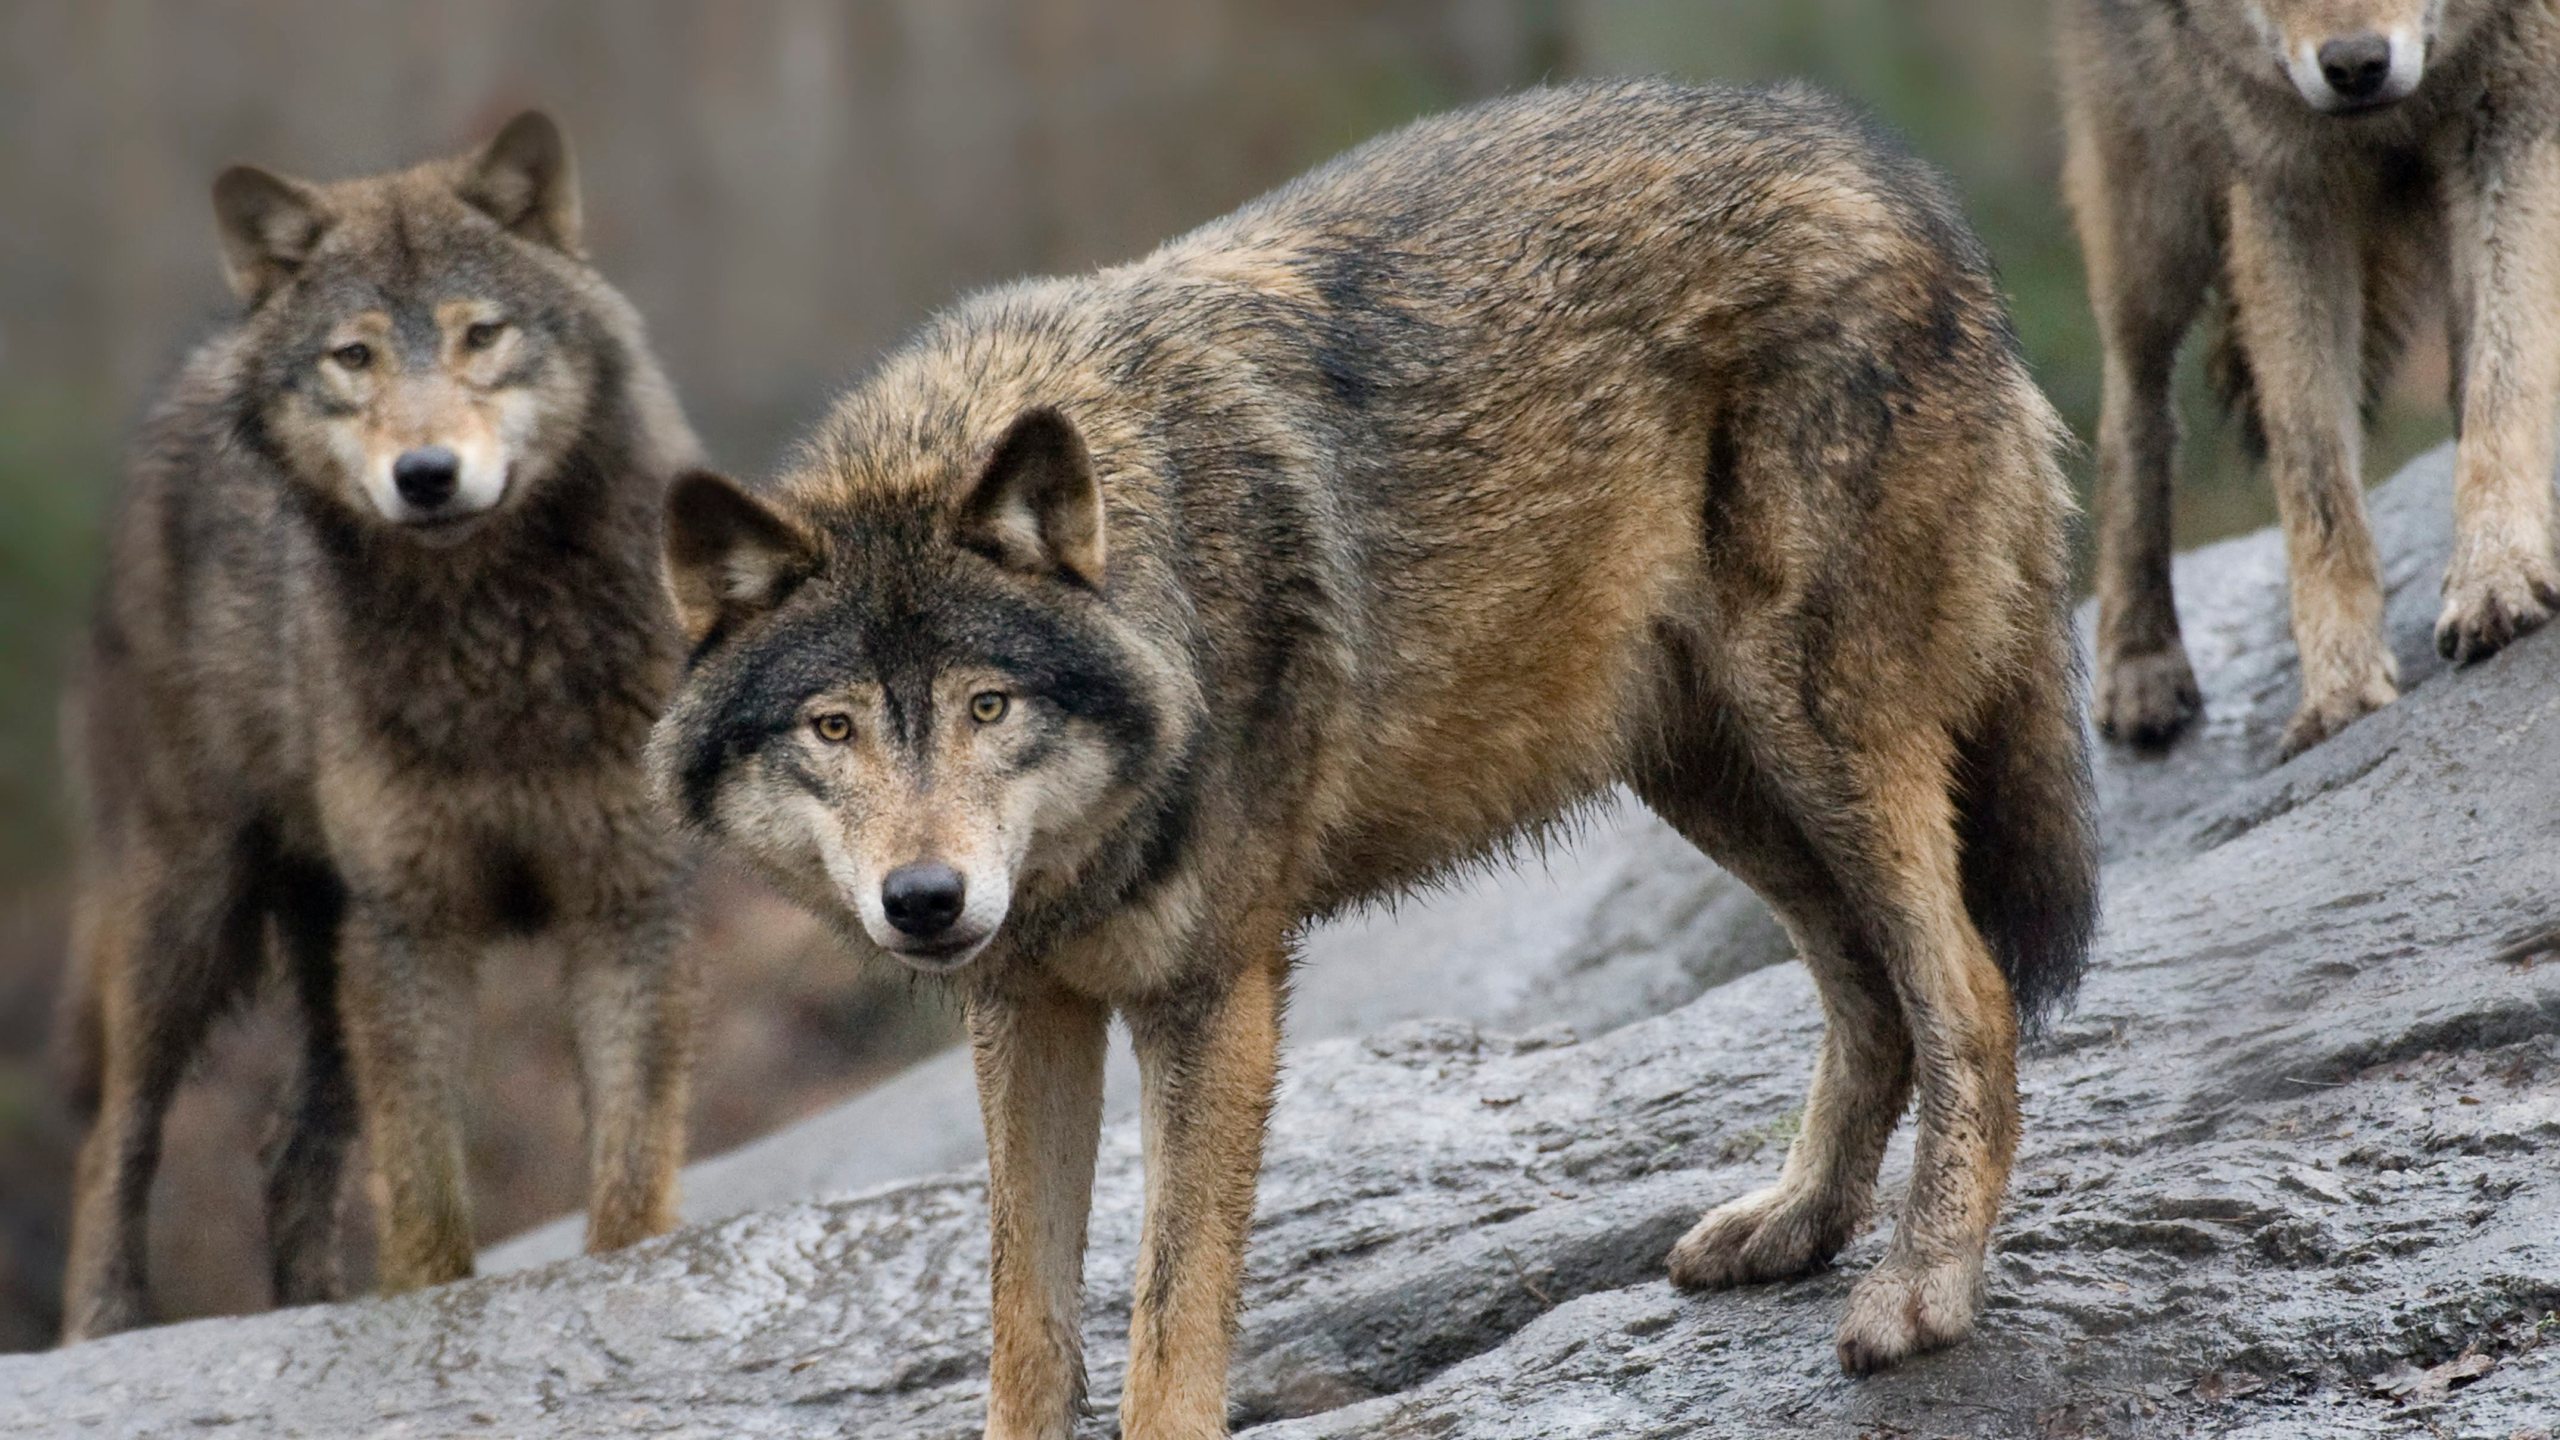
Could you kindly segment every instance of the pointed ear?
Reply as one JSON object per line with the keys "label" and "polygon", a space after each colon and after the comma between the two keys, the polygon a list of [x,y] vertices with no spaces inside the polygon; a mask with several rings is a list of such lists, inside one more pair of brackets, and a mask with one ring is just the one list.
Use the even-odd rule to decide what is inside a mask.
{"label": "pointed ear", "polygon": [[958,532],[961,543],[1011,568],[1034,574],[1057,575],[1098,590],[1105,574],[1105,525],[1102,498],[1089,452],[1077,428],[1055,409],[1042,407],[1019,417],[998,443],[962,507]]}
{"label": "pointed ear", "polygon": [[224,170],[215,182],[212,194],[227,275],[236,293],[253,305],[294,274],[315,249],[329,221],[314,188],[244,164]]}
{"label": "pointed ear", "polygon": [[723,476],[697,470],[680,476],[669,491],[665,514],[665,542],[668,582],[689,647],[698,647],[715,631],[772,610],[818,567],[819,553],[813,537],[790,519]]}
{"label": "pointed ear", "polygon": [[561,130],[547,114],[530,110],[512,119],[486,147],[469,161],[456,188],[461,198],[516,234],[575,256],[581,254],[582,220],[573,162]]}

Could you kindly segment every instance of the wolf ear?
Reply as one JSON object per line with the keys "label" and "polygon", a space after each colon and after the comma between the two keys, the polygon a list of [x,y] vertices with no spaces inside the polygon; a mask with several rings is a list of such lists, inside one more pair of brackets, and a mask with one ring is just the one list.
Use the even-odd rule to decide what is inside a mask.
{"label": "wolf ear", "polygon": [[529,110],[510,121],[468,165],[456,189],[461,198],[514,233],[575,256],[581,255],[582,219],[573,161],[563,134],[548,114]]}
{"label": "wolf ear", "polygon": [[722,476],[697,470],[678,477],[669,493],[665,514],[665,547],[670,590],[689,646],[699,647],[715,630],[772,610],[816,569],[819,556],[813,538],[790,519]]}
{"label": "wolf ear", "polygon": [[307,186],[243,164],[224,170],[215,182],[212,194],[227,275],[236,293],[253,305],[290,277],[308,259],[326,229],[327,219],[316,191]]}
{"label": "wolf ear", "polygon": [[1011,568],[1035,574],[1056,574],[1098,590],[1105,573],[1104,508],[1090,453],[1077,429],[1055,409],[1043,407],[1021,415],[998,443],[962,507],[958,532],[961,543]]}

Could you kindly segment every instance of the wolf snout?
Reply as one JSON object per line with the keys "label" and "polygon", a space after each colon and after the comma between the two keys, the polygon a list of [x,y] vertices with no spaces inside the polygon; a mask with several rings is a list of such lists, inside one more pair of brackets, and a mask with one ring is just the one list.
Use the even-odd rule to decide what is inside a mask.
{"label": "wolf snout", "polygon": [[2392,41],[2384,35],[2370,32],[2326,42],[2318,48],[2317,58],[2322,76],[2341,98],[2355,102],[2369,101],[2379,96],[2390,79],[2393,66]]}
{"label": "wolf snout", "polygon": [[431,445],[410,449],[399,455],[393,463],[392,476],[397,493],[406,504],[420,511],[433,511],[449,503],[460,489],[461,459],[452,448],[442,445]]}
{"label": "wolf snout", "polygon": [[966,901],[966,880],[951,866],[934,860],[899,866],[884,878],[881,895],[883,911],[890,924],[902,934],[914,940],[933,941],[945,938],[961,915]]}

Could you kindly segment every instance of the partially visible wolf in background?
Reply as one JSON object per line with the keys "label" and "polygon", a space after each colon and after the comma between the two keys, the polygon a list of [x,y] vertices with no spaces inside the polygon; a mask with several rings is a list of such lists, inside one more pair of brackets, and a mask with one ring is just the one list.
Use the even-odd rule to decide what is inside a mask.
{"label": "partially visible wolf in background", "polygon": [[988,1436],[1064,1440],[1084,1387],[1077,1312],[1109,1015],[1125,1016],[1141,1063],[1148,1177],[1121,1433],[1136,1440],[1225,1434],[1226,1373],[1293,940],[1305,922],[1478,861],[1621,781],[1778,909],[1817,981],[1829,1024],[1802,1127],[1776,1186],[1711,1211],[1670,1257],[1675,1280],[1714,1287],[1800,1274],[1826,1263],[1864,1224],[1886,1140],[1916,1090],[1920,1129],[1911,1191],[1886,1260],[1853,1290],[1837,1355],[1861,1373],[1966,1334],[2018,1133],[2016,1027],[2070,991],[2091,935],[2095,865],[2079,684],[2068,623],[2060,425],[2024,370],[1989,267],[1938,178],[1836,105],[1808,94],[1624,84],[1543,91],[1416,124],[1122,269],[990,291],[944,314],[841,404],[770,499],[704,475],[669,495],[669,573],[694,656],[652,748],[660,784],[687,821],[739,849],[863,948],[948,979],[965,999],[990,1147],[994,1341]]}
{"label": "partially visible wolf in background", "polygon": [[212,1020],[258,988],[272,948],[308,1036],[270,1161],[266,1206],[276,1300],[290,1304],[333,1294],[342,1161],[360,1112],[378,1183],[382,1283],[397,1291],[471,1272],[460,1106],[474,966],[493,941],[539,932],[563,951],[587,1110],[591,1248],[613,1248],[668,1228],[681,1141],[691,1003],[678,952],[683,850],[653,801],[641,762],[647,734],[680,657],[660,567],[660,513],[667,482],[698,450],[630,305],[584,262],[571,157],[551,120],[528,113],[476,154],[386,176],[316,186],[236,167],[213,190],[227,268],[247,313],[192,355],[144,427],[110,543],[108,582],[65,727],[84,808],[69,1033],[76,1091],[95,1116],[77,1167],[65,1339],[102,1335],[146,1320],[145,1212],[166,1106]]}
{"label": "partially visible wolf in background", "polygon": [[2359,409],[2377,398],[2412,324],[2439,295],[2449,297],[2457,447],[2455,540],[2435,642],[2447,659],[2476,660],[2546,621],[2560,602],[2560,538],[2554,531],[2555,424],[2560,424],[2560,7],[2549,0],[2063,0],[2060,52],[2069,143],[2066,176],[2105,352],[2100,455],[2097,722],[2109,736],[2152,746],[2174,738],[2201,703],[2172,602],[2169,496],[2178,437],[2170,386],[2178,345],[2215,287],[2228,314],[2214,370],[2271,473],[2285,532],[2303,695],[2283,742],[2296,753],[2396,697],[2396,665],[2383,637],[2379,561],[2362,506]]}

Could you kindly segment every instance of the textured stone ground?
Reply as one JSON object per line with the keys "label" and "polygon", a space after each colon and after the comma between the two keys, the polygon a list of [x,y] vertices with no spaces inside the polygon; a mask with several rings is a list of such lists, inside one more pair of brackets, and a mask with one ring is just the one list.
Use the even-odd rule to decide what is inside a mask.
{"label": "textured stone ground", "polygon": [[[2292,686],[2275,541],[2254,536],[2182,560],[2189,632],[2212,714],[2204,733],[2167,761],[2108,760],[2107,922],[2083,1000],[2025,1062],[2029,1134],[1990,1269],[1992,1299],[1974,1342],[1865,1382],[1839,1376],[1829,1340],[1851,1280],[1881,1253],[1891,1210],[1825,1276],[1712,1297],[1676,1295],[1660,1277],[1663,1251],[1700,1208],[1769,1179],[1783,1150],[1818,1026],[1799,968],[1763,969],[1631,1024],[1666,947],[1712,946],[1725,926],[1766,925],[1697,871],[1588,908],[1569,928],[1600,948],[1565,956],[1537,913],[1512,917],[1535,953],[1483,955],[1515,1000],[1463,1020],[1414,1020],[1294,1049],[1264,1185],[1235,1388],[1239,1425],[1263,1440],[1738,1436],[2533,1436],[2560,1414],[2560,638],[2542,635],[2461,674],[2441,674],[2423,648],[2445,539],[2448,480],[2437,456],[2378,497],[2409,697],[2289,766],[2270,768]],[[0,1434],[36,1436],[975,1436],[986,1352],[982,1184],[966,1172],[824,1201],[769,1203],[616,1257],[559,1263],[408,1298],[174,1327],[0,1363]],[[1107,1137],[1090,1275],[1098,1434],[1109,1434],[1138,1203],[1135,1135],[1124,1125]],[[1573,969],[1598,996],[1579,1030],[1540,1023],[1541,999]],[[1513,903],[1553,911],[1554,891],[1491,885],[1463,908],[1480,920]],[[1325,966],[1393,963],[1398,930],[1381,923]],[[842,1117],[769,1146],[860,1146],[873,1129]],[[831,1190],[828,1156],[800,1154],[799,1182]]]}

